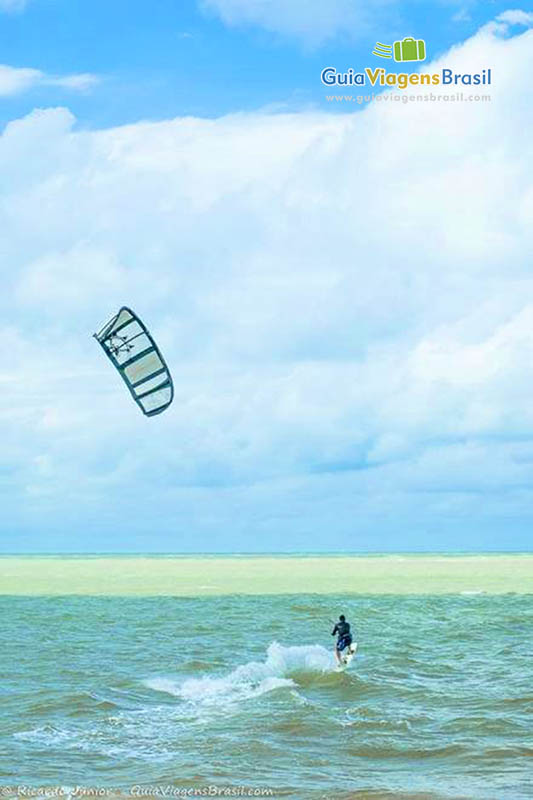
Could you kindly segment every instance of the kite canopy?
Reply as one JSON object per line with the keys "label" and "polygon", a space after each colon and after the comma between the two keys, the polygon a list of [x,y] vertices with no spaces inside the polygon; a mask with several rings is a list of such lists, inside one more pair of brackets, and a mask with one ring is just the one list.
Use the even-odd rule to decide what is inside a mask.
{"label": "kite canopy", "polygon": [[162,412],[171,404],[174,392],[172,379],[167,366],[153,338],[139,317],[130,308],[122,307],[118,313],[94,336],[119,372],[134,399],[146,416],[154,416]]}

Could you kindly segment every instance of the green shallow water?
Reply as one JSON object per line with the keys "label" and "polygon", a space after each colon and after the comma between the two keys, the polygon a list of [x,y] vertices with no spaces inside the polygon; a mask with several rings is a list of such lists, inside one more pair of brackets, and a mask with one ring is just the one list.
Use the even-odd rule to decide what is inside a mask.
{"label": "green shallow water", "polygon": [[394,554],[365,556],[345,555],[295,556],[291,557],[266,554],[262,556],[151,556],[100,556],[0,557],[0,594],[64,594],[217,596],[231,594],[281,594],[313,592],[319,594],[431,594],[469,592],[506,593],[510,592],[533,593],[533,555],[438,555],[406,555]]}
{"label": "green shallow water", "polygon": [[[533,715],[533,595],[336,595],[297,594],[188,597],[0,596],[2,664],[0,719],[0,784],[98,786],[129,792],[133,785],[268,787],[279,797],[373,800],[459,798],[471,800],[525,800],[532,797]],[[329,618],[343,611],[355,622],[360,650],[351,670],[343,674],[333,672]]]}

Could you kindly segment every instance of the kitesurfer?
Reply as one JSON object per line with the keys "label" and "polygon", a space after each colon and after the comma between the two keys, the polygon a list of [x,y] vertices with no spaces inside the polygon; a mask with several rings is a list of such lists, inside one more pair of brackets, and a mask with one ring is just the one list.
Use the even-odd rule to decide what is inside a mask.
{"label": "kitesurfer", "polygon": [[346,648],[350,646],[352,642],[352,636],[350,630],[350,625],[346,620],[345,615],[341,614],[338,621],[335,625],[331,634],[333,636],[337,634],[337,640],[335,644],[334,651],[335,657],[338,664],[341,665],[341,652]]}

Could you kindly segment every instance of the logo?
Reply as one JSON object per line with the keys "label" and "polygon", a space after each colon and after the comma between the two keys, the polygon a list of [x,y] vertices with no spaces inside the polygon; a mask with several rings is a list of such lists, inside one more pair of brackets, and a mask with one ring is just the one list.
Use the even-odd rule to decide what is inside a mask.
{"label": "logo", "polygon": [[[413,86],[456,86],[480,85],[487,86],[492,84],[492,69],[487,67],[475,73],[460,73],[448,68],[441,68],[439,72],[432,73],[421,71],[389,71],[382,67],[367,67],[357,70],[352,67],[341,73],[335,66],[329,66],[321,70],[321,82],[326,86],[364,86],[368,83],[373,87],[395,87],[401,90],[405,90]],[[424,39],[415,39],[411,37],[406,37],[389,45],[377,41],[371,55],[385,59],[392,59],[396,62],[421,62],[426,60],[426,43]]]}
{"label": "logo", "polygon": [[402,40],[394,41],[393,46],[377,42],[373,51],[372,55],[382,58],[391,59],[393,54],[395,62],[403,62],[424,61],[426,58],[426,47],[425,40],[416,40],[411,37],[406,37]]}
{"label": "logo", "polygon": [[373,51],[372,55],[387,59],[392,58],[392,46],[384,44],[377,42]]}

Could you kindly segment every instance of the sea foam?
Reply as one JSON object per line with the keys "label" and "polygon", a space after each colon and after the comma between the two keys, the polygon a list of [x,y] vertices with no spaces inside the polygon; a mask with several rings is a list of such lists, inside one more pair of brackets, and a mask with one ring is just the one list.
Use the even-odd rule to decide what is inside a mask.
{"label": "sea foam", "polygon": [[144,682],[146,686],[156,691],[165,692],[195,704],[208,705],[221,703],[231,703],[258,696],[277,689],[296,686],[293,675],[304,672],[324,673],[334,670],[333,654],[320,645],[286,646],[274,642],[268,647],[266,661],[251,661],[241,665],[226,675],[220,677],[208,676],[201,678],[191,678],[181,682],[166,678],[154,678]]}

